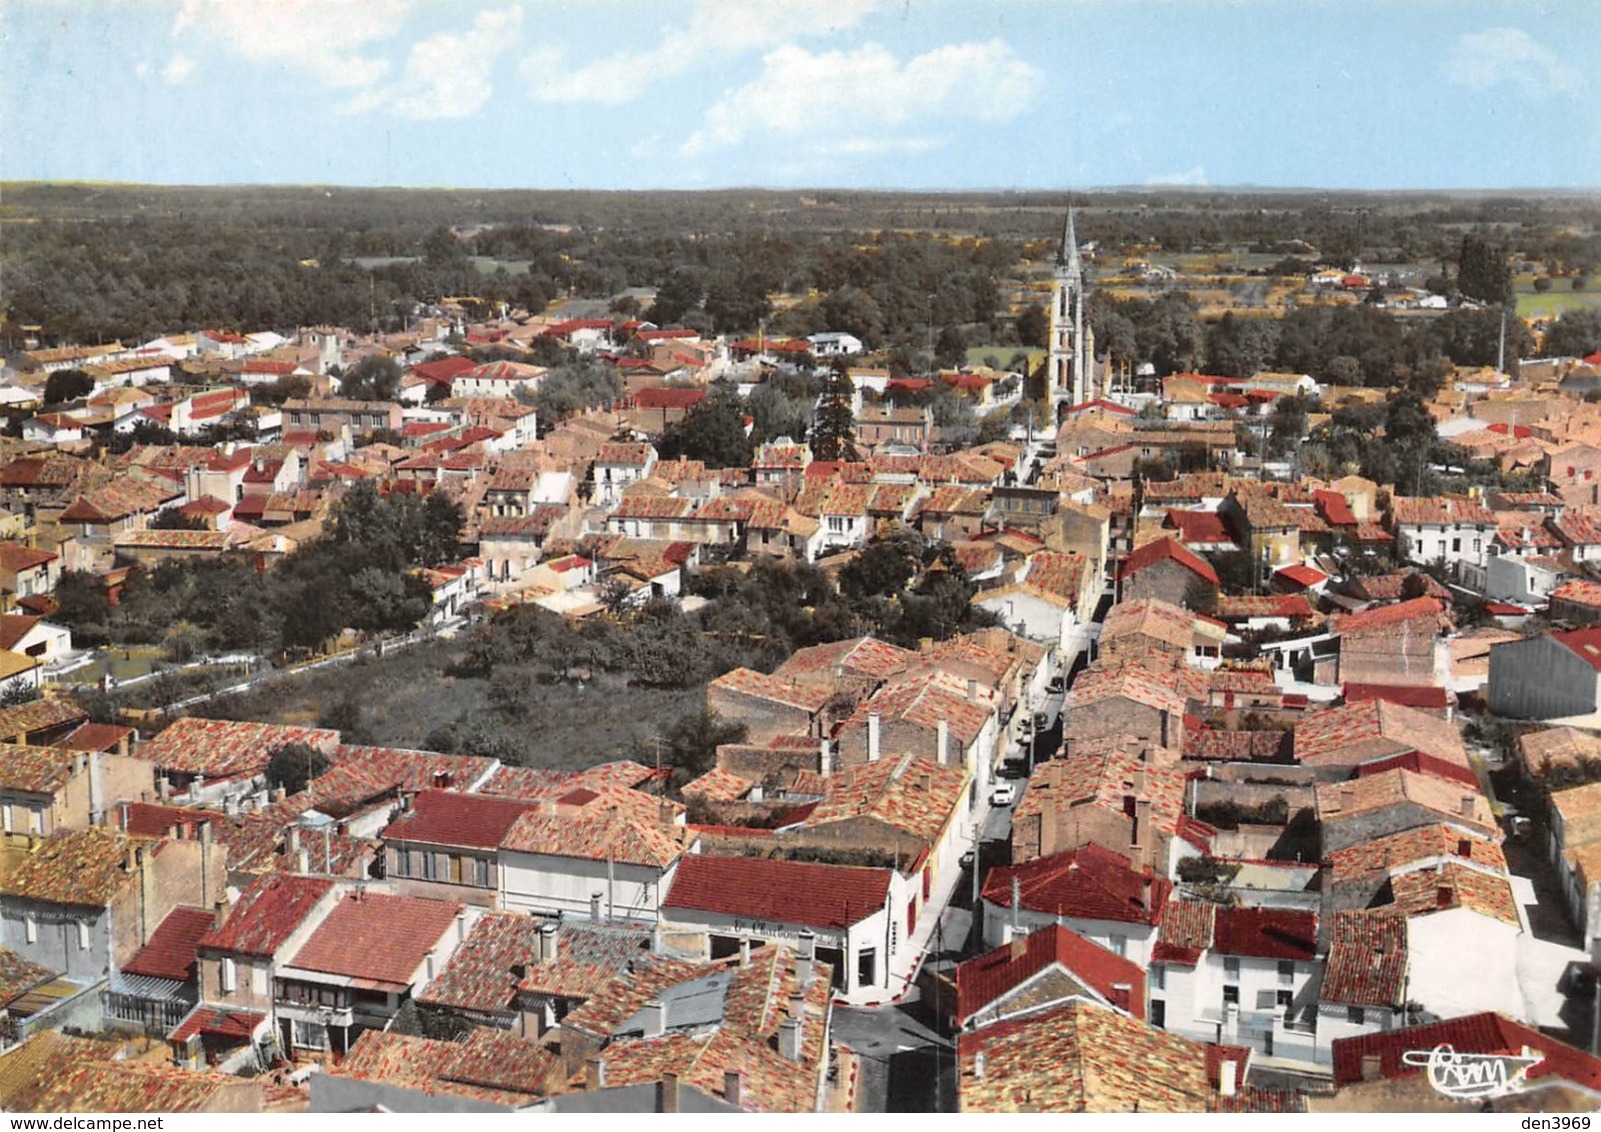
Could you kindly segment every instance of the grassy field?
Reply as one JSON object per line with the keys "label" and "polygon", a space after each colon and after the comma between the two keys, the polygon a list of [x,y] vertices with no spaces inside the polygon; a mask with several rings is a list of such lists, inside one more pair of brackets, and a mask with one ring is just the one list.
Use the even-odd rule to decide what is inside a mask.
{"label": "grassy field", "polygon": [[1542,294],[1519,286],[1517,294],[1517,312],[1520,318],[1556,317],[1569,310],[1601,309],[1601,287],[1593,283],[1584,291],[1574,292],[1567,288],[1566,281],[1562,279],[1549,291]]}

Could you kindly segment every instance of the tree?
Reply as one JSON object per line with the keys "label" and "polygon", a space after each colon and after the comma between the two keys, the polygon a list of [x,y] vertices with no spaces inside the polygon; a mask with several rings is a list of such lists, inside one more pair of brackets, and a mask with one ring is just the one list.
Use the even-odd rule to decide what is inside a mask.
{"label": "tree", "polygon": [[1576,308],[1564,312],[1553,324],[1545,339],[1543,354],[1549,357],[1583,357],[1601,348],[1601,310]]}
{"label": "tree", "polygon": [[1016,332],[1020,343],[1025,346],[1035,348],[1044,348],[1048,346],[1049,320],[1043,307],[1038,303],[1027,306],[1018,316],[1016,322]]}
{"label": "tree", "polygon": [[604,406],[616,401],[623,396],[623,385],[614,366],[591,358],[562,362],[551,370],[532,397],[532,402],[539,411],[541,423],[557,423],[584,410]]}
{"label": "tree", "polygon": [[399,363],[391,357],[373,355],[362,359],[349,368],[341,379],[340,393],[345,397],[356,400],[391,401],[397,395],[402,374]]}
{"label": "tree", "polygon": [[1463,237],[1459,257],[1457,285],[1462,295],[1498,306],[1513,306],[1513,290],[1512,277],[1504,248],[1477,235],[1468,234]]}
{"label": "tree", "polygon": [[922,565],[926,544],[920,533],[908,527],[897,527],[894,531],[875,541],[840,571],[839,580],[841,592],[853,599],[899,594],[918,573]]}
{"label": "tree", "polygon": [[825,389],[813,422],[809,443],[814,458],[820,460],[843,460],[856,461],[858,457],[854,442],[855,421],[852,406],[854,388],[842,363],[836,363]]}
{"label": "tree", "polygon": [[93,378],[80,369],[69,368],[54,371],[47,377],[43,392],[43,398],[46,404],[59,404],[83,398],[92,393],[96,384]]}
{"label": "tree", "polygon": [[326,772],[330,765],[326,755],[305,743],[291,742],[278,749],[270,758],[266,772],[266,778],[269,785],[275,788],[281,788],[291,795],[303,792],[310,781]]}
{"label": "tree", "polygon": [[723,719],[716,710],[708,707],[680,718],[661,736],[666,743],[666,755],[687,781],[704,774],[715,766],[716,751],[719,746],[743,742],[747,736],[748,730],[745,724]]}
{"label": "tree", "polygon": [[942,367],[952,367],[960,365],[966,358],[966,341],[961,329],[956,326],[948,325],[942,328],[936,342],[934,356],[936,364]]}
{"label": "tree", "polygon": [[661,456],[666,459],[701,460],[710,468],[748,467],[754,448],[744,426],[745,406],[731,386],[718,382],[701,402],[694,406],[678,421],[672,423],[664,431],[658,447]]}

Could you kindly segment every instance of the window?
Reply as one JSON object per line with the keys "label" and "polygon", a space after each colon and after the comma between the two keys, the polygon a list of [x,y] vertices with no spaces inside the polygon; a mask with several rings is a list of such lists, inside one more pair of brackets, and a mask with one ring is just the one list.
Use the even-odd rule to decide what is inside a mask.
{"label": "window", "polygon": [[1281,990],[1277,992],[1276,1006],[1285,1022],[1292,1022],[1294,1018],[1293,991]]}
{"label": "window", "polygon": [[1240,978],[1240,960],[1236,957],[1225,957],[1224,964],[1225,979],[1236,981]]}
{"label": "window", "polygon": [[1278,981],[1281,986],[1288,986],[1292,984],[1295,976],[1295,966],[1293,961],[1279,961],[1277,965]]}
{"label": "window", "polygon": [[1225,985],[1223,988],[1223,1002],[1225,1007],[1231,1004],[1238,1005],[1239,1001],[1239,987],[1232,985]]}
{"label": "window", "polygon": [[1459,553],[1461,549],[1461,538],[1453,538],[1451,541],[1451,549],[1453,553]]}
{"label": "window", "polygon": [[489,863],[487,859],[479,858],[474,861],[473,882],[477,887],[489,887],[490,883],[489,874]]}
{"label": "window", "polygon": [[250,970],[251,974],[251,989],[253,994],[264,997],[268,992],[266,968],[259,966],[252,966]]}
{"label": "window", "polygon": [[403,847],[395,849],[394,860],[394,876],[405,878],[411,876],[411,852],[407,849]]}
{"label": "window", "polygon": [[1149,1003],[1149,1020],[1154,1027],[1165,1028],[1165,1002],[1161,1000],[1154,1000]]}
{"label": "window", "polygon": [[235,992],[237,983],[237,977],[235,960],[226,956],[221,959],[220,970],[220,985],[222,993],[231,994]]}
{"label": "window", "polygon": [[435,855],[431,852],[424,851],[421,856],[421,863],[422,867],[421,872],[422,879],[431,881],[435,879]]}
{"label": "window", "polygon": [[1165,964],[1151,964],[1148,972],[1151,990],[1166,990],[1165,975]]}
{"label": "window", "polygon": [[1116,955],[1121,957],[1126,956],[1127,944],[1127,937],[1115,934],[1110,936],[1109,943],[1109,949]]}
{"label": "window", "polygon": [[1348,1007],[1347,1016],[1348,1024],[1360,1026],[1365,1024],[1365,1012],[1363,1007]]}

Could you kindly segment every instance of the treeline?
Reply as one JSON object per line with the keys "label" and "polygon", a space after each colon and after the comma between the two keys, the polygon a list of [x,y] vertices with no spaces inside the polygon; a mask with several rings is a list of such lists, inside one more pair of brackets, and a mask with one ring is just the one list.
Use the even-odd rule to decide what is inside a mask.
{"label": "treeline", "polygon": [[85,645],[162,645],[171,660],[184,661],[198,655],[243,651],[271,656],[287,650],[315,648],[347,628],[374,633],[408,631],[429,615],[432,590],[414,568],[441,564],[459,557],[459,536],[464,517],[459,505],[442,496],[380,495],[369,485],[356,485],[336,507],[327,535],[304,544],[269,570],[258,569],[254,554],[239,551],[210,560],[173,560],[131,575],[116,605],[110,605],[104,584],[92,573],[66,572],[55,591],[59,619],[70,625],[78,642]]}
{"label": "treeline", "polygon": [[[1384,387],[1405,383],[1420,370],[1435,370],[1442,358],[1449,365],[1494,366],[1502,355],[1502,316],[1500,310],[1460,308],[1430,318],[1402,318],[1371,304],[1298,307],[1279,318],[1240,316],[1230,311],[1214,321],[1201,320],[1195,300],[1183,292],[1168,292],[1149,300],[1092,294],[1089,309],[1098,352],[1124,361],[1151,361],[1158,375],[1189,371],[1222,376],[1246,376],[1263,370],[1309,374],[1322,383]],[[1601,312],[1576,308],[1560,315],[1544,338],[1541,353],[1552,357],[1581,356],[1601,347]],[[1508,371],[1515,373],[1518,358],[1534,355],[1537,346],[1524,322],[1510,315],[1505,320],[1504,355]]]}

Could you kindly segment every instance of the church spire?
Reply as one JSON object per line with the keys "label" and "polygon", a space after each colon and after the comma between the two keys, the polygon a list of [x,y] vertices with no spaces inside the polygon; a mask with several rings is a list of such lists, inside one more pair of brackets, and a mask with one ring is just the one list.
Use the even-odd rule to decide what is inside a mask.
{"label": "church spire", "polygon": [[1078,242],[1076,237],[1074,208],[1070,205],[1065,219],[1063,236],[1057,259],[1057,265],[1076,275],[1082,273]]}

